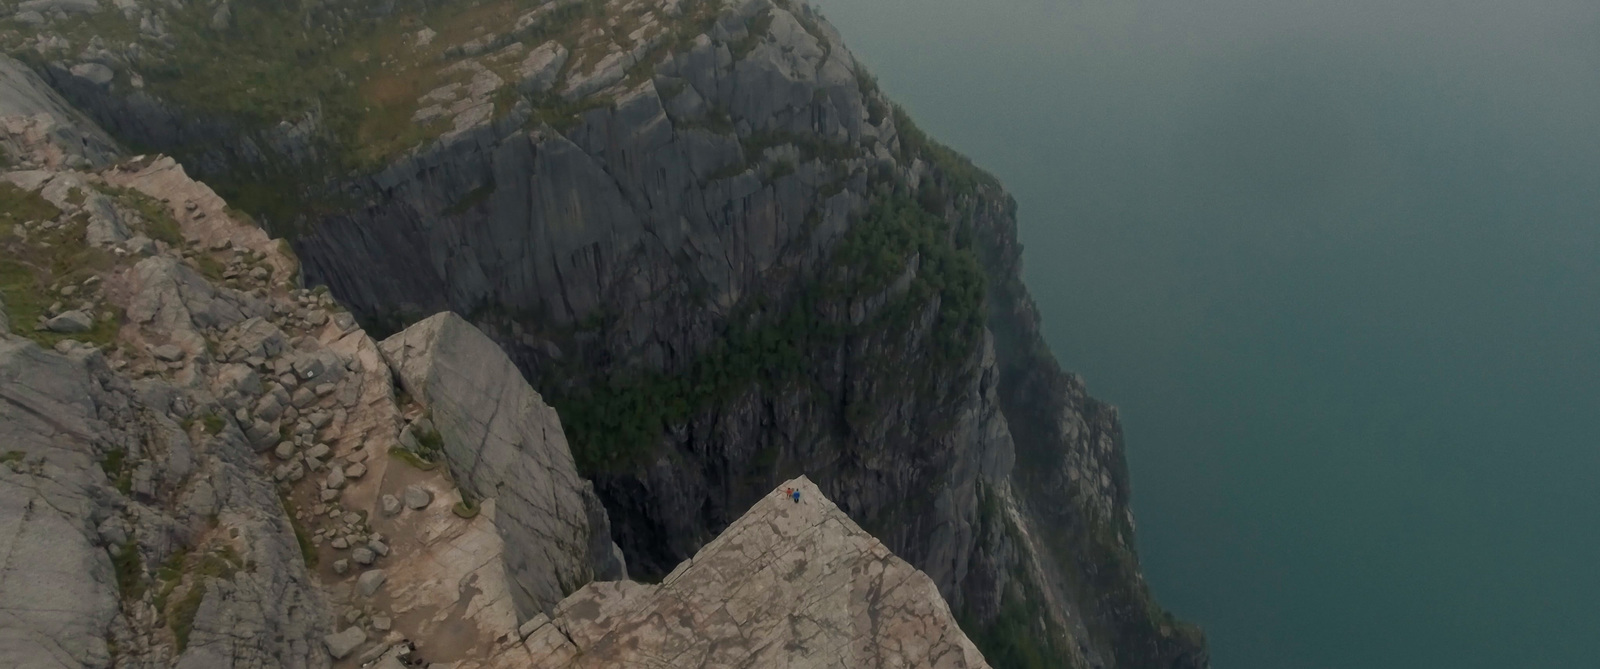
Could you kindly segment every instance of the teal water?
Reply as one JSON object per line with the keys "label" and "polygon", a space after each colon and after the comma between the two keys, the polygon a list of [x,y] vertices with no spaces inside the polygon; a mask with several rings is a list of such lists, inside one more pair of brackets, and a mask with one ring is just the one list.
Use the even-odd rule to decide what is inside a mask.
{"label": "teal water", "polygon": [[1052,348],[1096,393],[1124,409],[1143,562],[1158,599],[1207,630],[1218,669],[1600,668],[1600,2],[1586,1],[1260,0],[821,0],[822,9],[880,81],[931,132],[997,174],[1019,199],[1028,283],[1041,306]]}

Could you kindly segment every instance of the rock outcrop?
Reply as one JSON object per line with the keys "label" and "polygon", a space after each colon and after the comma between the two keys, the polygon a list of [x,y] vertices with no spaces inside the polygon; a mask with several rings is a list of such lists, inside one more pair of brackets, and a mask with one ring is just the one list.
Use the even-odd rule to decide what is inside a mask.
{"label": "rock outcrop", "polygon": [[902,560],[858,526],[803,476],[764,496],[722,534],[656,585],[620,582],[593,583],[561,602],[553,618],[536,620],[527,625],[525,644],[535,666],[557,669],[564,667],[759,667],[884,669],[894,667],[985,669],[989,666],[959,628],[931,579]]}
{"label": "rock outcrop", "polygon": [[6,139],[0,142],[8,154],[14,156],[28,151],[39,150],[49,154],[48,166],[80,168],[105,165],[120,152],[116,142],[83,114],[64,100],[33,71],[9,56],[0,55],[0,118],[4,118]]}
{"label": "rock outcrop", "polygon": [[93,445],[99,433],[88,373],[82,362],[44,351],[22,338],[0,336],[0,447],[0,540],[0,665],[22,667],[105,667],[111,658],[104,638],[118,612],[117,587],[110,558],[96,527],[108,512],[101,504],[113,496],[97,463],[99,456]]}
{"label": "rock outcrop", "polygon": [[442,313],[424,320],[385,340],[380,348],[408,392],[424,404],[442,441],[443,455],[459,485],[475,499],[493,498],[497,504],[495,524],[505,542],[505,561],[517,607],[525,617],[548,611],[565,596],[595,578],[616,579],[626,577],[619,551],[611,541],[609,523],[589,483],[578,476],[558,416],[529,385],[496,344],[453,313]]}

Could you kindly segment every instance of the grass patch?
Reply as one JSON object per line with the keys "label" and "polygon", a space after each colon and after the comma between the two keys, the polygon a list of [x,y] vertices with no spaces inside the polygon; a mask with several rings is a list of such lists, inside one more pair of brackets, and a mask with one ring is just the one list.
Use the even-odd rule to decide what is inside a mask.
{"label": "grass patch", "polygon": [[10,233],[9,226],[32,220],[52,220],[60,216],[61,211],[37,193],[24,190],[8,182],[0,182],[0,233]]}
{"label": "grass patch", "polygon": [[561,133],[568,133],[582,124],[584,115],[592,110],[610,108],[615,101],[608,95],[593,95],[574,101],[568,101],[555,94],[551,94],[537,101],[527,123],[531,127],[535,127],[539,124],[545,124]]}
{"label": "grass patch", "polygon": [[226,268],[224,264],[208,253],[198,253],[191,258],[194,264],[200,273],[213,283],[220,284],[224,279]]}
{"label": "grass patch", "polygon": [[237,553],[231,546],[224,544],[223,545],[205,554],[201,559],[196,571],[199,575],[225,579],[229,578],[243,566],[243,561]]}
{"label": "grass patch", "polygon": [[303,560],[308,568],[315,568],[319,563],[320,557],[309,534],[296,516],[296,507],[288,495],[280,493],[280,499],[284,509],[285,515],[291,526],[302,555]]}
{"label": "grass patch", "polygon": [[225,427],[226,423],[225,419],[219,414],[215,413],[208,413],[202,420],[205,430],[208,434],[215,435],[220,434]]}
{"label": "grass patch", "polygon": [[487,200],[495,191],[496,185],[492,182],[472,190],[455,203],[441,213],[446,216],[454,216],[462,214],[475,208]]}
{"label": "grass patch", "polygon": [[751,19],[747,26],[748,32],[744,37],[729,45],[733,60],[737,62],[744,59],[769,33],[774,16],[770,8],[761,12]]}
{"label": "grass patch", "polygon": [[206,588],[204,584],[197,581],[191,585],[184,597],[173,604],[168,616],[169,625],[175,639],[177,652],[181,654],[187,648],[194,621],[206,593]]}
{"label": "grass patch", "polygon": [[125,496],[131,494],[131,470],[125,465],[125,452],[119,448],[106,452],[104,457],[100,460],[100,464],[108,479],[112,481],[115,488]]}
{"label": "grass patch", "polygon": [[389,451],[390,456],[418,469],[425,471],[431,471],[438,468],[439,463],[426,460],[417,454],[402,448],[391,448]]}
{"label": "grass patch", "polygon": [[134,601],[143,596],[145,589],[143,567],[137,544],[134,540],[130,539],[111,555],[120,598],[124,601]]}
{"label": "grass patch", "polygon": [[163,242],[174,247],[184,246],[185,240],[181,231],[181,227],[166,204],[135,189],[129,188],[105,187],[106,192],[120,204],[137,213],[144,223],[144,233],[152,239]]}
{"label": "grass patch", "polygon": [[452,512],[459,517],[466,519],[471,519],[476,517],[481,511],[481,505],[474,501],[466,499],[452,506]]}
{"label": "grass patch", "polygon": [[167,561],[156,571],[156,577],[161,586],[156,595],[153,604],[158,613],[163,616],[167,616],[167,603],[171,595],[182,582],[182,577],[185,571],[185,564],[188,554],[188,548],[181,547],[170,555]]}
{"label": "grass patch", "polygon": [[25,458],[25,452],[18,450],[9,450],[0,455],[0,464],[19,463]]}
{"label": "grass patch", "polygon": [[29,221],[55,221],[61,212],[35,193],[26,192],[9,184],[0,184],[0,296],[10,317],[13,332],[48,347],[68,338],[101,346],[109,346],[120,326],[120,315],[113,310],[113,319],[95,313],[90,331],[78,333],[55,333],[34,329],[56,298],[55,285],[76,284],[116,265],[115,257],[101,249],[88,247],[85,240],[86,220],[81,216],[58,224],[51,229],[38,228],[25,233],[20,224]]}

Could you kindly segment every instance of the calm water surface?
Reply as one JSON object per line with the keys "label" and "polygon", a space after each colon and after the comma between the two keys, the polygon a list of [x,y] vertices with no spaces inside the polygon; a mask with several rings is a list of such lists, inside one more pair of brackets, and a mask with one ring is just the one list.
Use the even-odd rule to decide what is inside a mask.
{"label": "calm water surface", "polygon": [[998,174],[1019,198],[1030,285],[1045,315],[1052,348],[1100,395],[1124,409],[1144,564],[1160,600],[1209,631],[1218,669],[1600,668],[1600,172],[1600,2],[1587,1],[1263,0],[821,0],[822,8],[888,90],[931,132]]}

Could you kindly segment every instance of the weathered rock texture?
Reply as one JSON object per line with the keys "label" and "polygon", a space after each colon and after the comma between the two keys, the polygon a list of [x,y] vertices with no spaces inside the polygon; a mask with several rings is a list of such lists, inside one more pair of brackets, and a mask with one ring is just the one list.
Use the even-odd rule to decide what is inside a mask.
{"label": "weathered rock texture", "polygon": [[[985,668],[989,666],[959,628],[933,582],[856,525],[803,476],[762,498],[718,537],[656,585],[621,582],[593,583],[561,603],[552,619],[533,622],[525,643],[536,667],[579,667],[788,667],[796,669]],[[800,501],[790,501],[790,489],[800,491]]]}
{"label": "weathered rock texture", "polygon": [[453,313],[442,313],[424,320],[382,342],[382,351],[409,393],[424,403],[442,440],[444,455],[458,483],[475,499],[495,498],[497,511],[495,523],[505,541],[505,561],[517,607],[526,617],[548,609],[597,575],[603,578],[624,578],[617,550],[610,540],[609,524],[588,482],[578,476],[558,416],[529,385],[496,344]]}
{"label": "weathered rock texture", "polygon": [[5,119],[5,134],[14,138],[0,142],[10,156],[32,150],[40,150],[49,153],[48,166],[78,168],[104,165],[120,152],[115,141],[79,111],[66,102],[35,73],[24,65],[7,56],[0,55],[0,117]]}
{"label": "weathered rock texture", "polygon": [[0,580],[0,665],[23,667],[104,667],[110,662],[105,636],[118,612],[116,586],[111,561],[96,527],[109,511],[101,506],[114,496],[96,462],[98,456],[93,443],[98,435],[89,375],[81,362],[43,351],[26,340],[0,335],[0,442],[6,462],[0,466]]}
{"label": "weathered rock texture", "polygon": [[[0,236],[7,268],[8,311],[44,293],[71,299],[79,308],[46,307],[37,324],[10,319],[17,334],[0,334],[0,557],[0,665],[23,667],[327,667],[320,637],[331,614],[305,566],[291,521],[270,478],[260,472],[253,440],[210,381],[221,371],[207,344],[220,331],[272,312],[261,296],[207,282],[175,247],[141,236],[159,228],[181,236],[184,227],[162,228],[128,203],[178,199],[169,206],[183,212],[185,189],[209,190],[183,177],[172,161],[116,163],[106,136],[11,61],[0,61],[0,142],[16,170],[0,176],[34,204],[32,222],[7,210],[9,225]],[[233,225],[243,238],[266,238],[245,224],[214,221],[192,229]],[[179,173],[160,188],[138,178],[164,169]],[[81,326],[65,329],[43,325],[74,312]]]}

